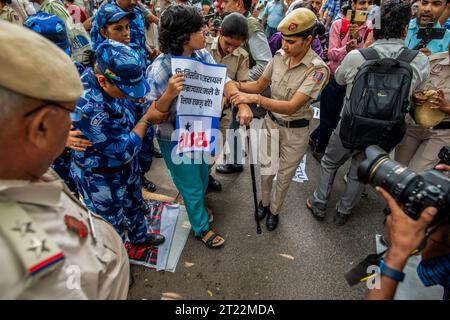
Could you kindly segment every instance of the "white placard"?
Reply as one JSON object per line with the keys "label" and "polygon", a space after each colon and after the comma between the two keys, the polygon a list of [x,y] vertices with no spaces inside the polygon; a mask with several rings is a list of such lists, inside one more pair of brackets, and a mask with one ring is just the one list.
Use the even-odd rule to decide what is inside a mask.
{"label": "white placard", "polygon": [[172,59],[172,70],[173,74],[178,73],[183,73],[185,80],[184,86],[177,99],[177,115],[180,116],[186,115],[195,116],[221,117],[221,105],[224,87],[226,79],[226,66],[222,65],[213,65],[201,62],[192,58],[180,57],[176,57]]}

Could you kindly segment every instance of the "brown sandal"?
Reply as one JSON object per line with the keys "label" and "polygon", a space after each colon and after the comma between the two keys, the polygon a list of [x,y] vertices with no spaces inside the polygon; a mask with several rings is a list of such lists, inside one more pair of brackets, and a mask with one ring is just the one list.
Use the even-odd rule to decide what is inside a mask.
{"label": "brown sandal", "polygon": [[[194,236],[199,240],[201,241],[209,248],[213,248],[215,249],[223,246],[225,239],[211,229],[208,229],[202,233],[198,236]],[[214,242],[215,240],[219,240],[218,242]]]}

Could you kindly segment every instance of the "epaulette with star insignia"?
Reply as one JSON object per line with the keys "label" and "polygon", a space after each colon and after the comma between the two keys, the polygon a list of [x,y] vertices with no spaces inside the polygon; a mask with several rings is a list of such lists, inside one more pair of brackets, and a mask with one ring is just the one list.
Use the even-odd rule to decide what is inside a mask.
{"label": "epaulette with star insignia", "polygon": [[16,202],[0,202],[0,231],[7,241],[23,267],[25,271],[26,282],[28,286],[37,279],[48,274],[63,264],[65,258],[63,252],[35,222],[31,218]]}

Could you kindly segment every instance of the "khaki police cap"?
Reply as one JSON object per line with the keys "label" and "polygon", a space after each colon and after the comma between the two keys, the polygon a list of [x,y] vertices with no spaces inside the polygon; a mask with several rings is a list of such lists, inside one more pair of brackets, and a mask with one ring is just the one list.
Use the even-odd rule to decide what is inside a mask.
{"label": "khaki police cap", "polygon": [[438,91],[430,89],[422,92],[425,99],[426,100],[420,103],[416,103],[415,113],[414,115],[416,123],[423,127],[428,128],[433,127],[437,125],[445,118],[446,114],[440,110],[433,108],[434,106],[433,101],[434,103],[439,95]]}
{"label": "khaki police cap", "polygon": [[444,120],[444,119],[446,115],[445,113],[438,109],[433,109],[426,105],[422,106],[420,106],[416,107],[414,117],[415,115],[415,119],[416,123],[425,128],[429,128],[433,127],[437,125]]}
{"label": "khaki police cap", "polygon": [[24,27],[14,25],[0,20],[0,41],[3,45],[0,51],[0,86],[23,95],[41,100],[67,102],[77,100],[83,92],[83,88],[76,68],[68,55],[62,50],[50,41],[38,34]]}
{"label": "khaki police cap", "polygon": [[315,14],[310,10],[306,8],[298,8],[289,13],[281,22],[278,27],[277,30],[286,36],[289,36],[297,34],[307,30],[313,27],[316,23],[317,18]]}

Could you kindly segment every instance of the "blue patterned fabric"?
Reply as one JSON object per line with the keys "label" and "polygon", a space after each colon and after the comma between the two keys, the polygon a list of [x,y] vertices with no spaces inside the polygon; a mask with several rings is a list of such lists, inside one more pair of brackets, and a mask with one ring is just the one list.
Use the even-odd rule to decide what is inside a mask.
{"label": "blue patterned fabric", "polygon": [[450,254],[442,256],[438,256],[430,259],[422,260],[417,269],[419,277],[425,286],[441,285],[448,290],[450,287]]}
{"label": "blue patterned fabric", "polygon": [[[145,18],[141,9],[137,5],[132,12],[135,14],[135,19],[130,20],[130,45],[132,44],[136,45],[136,49],[139,51],[139,55],[145,57],[147,56],[145,41],[145,29],[144,20]],[[99,17],[97,13],[93,19],[92,23],[92,27],[90,32],[92,49],[95,51],[98,47],[105,39],[100,33],[99,20],[98,22]],[[117,6],[114,0],[109,4]],[[107,3],[102,5],[103,6],[107,6]],[[99,13],[101,9],[100,7]]]}
{"label": "blue patterned fabric", "polygon": [[[154,139],[154,129],[152,125],[149,125],[147,128],[146,133],[143,140],[141,149],[138,154],[138,158],[140,177],[144,175],[149,171],[152,164],[154,148],[153,137]],[[136,123],[140,120],[145,112],[146,112],[149,105],[147,104],[134,103],[134,102],[127,100],[126,103],[129,109],[133,111]]]}
{"label": "blue patterned fabric", "polygon": [[70,42],[68,38],[66,28],[64,23],[62,19],[55,15],[43,12],[39,12],[35,14],[28,17],[24,22],[24,26],[40,34],[54,43],[63,50],[70,56],[71,52]]}
{"label": "blue patterned fabric", "polygon": [[[96,77],[91,69],[86,69],[81,78],[84,88],[84,92],[77,104],[76,108],[87,116],[74,123],[75,128],[82,131],[84,135],[93,145],[84,152],[72,151],[71,172],[74,179],[87,207],[110,222],[125,240],[124,225],[128,228],[128,236],[131,242],[143,242],[148,236],[147,225],[141,208],[143,202],[139,174],[140,170],[137,156],[142,146],[142,139],[132,131],[137,121],[135,117],[134,110],[129,107],[129,103],[122,99],[115,99],[106,94],[99,85]],[[117,168],[121,168],[118,172],[103,174],[94,173],[93,168]]]}
{"label": "blue patterned fabric", "polygon": [[132,12],[127,12],[123,10],[115,4],[106,3],[106,4],[101,6],[96,14],[97,22],[99,28],[104,28],[107,22],[115,23],[119,21],[125,17],[129,19],[130,21],[135,19],[136,15]]}
{"label": "blue patterned fabric", "polygon": [[97,49],[96,56],[98,65],[100,69],[104,74],[110,80],[129,98],[134,99],[139,99],[145,97],[149,90],[149,85],[145,80],[139,55],[130,47],[118,42],[107,39]]}

